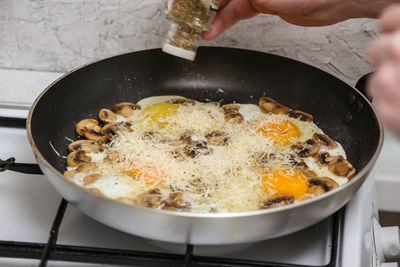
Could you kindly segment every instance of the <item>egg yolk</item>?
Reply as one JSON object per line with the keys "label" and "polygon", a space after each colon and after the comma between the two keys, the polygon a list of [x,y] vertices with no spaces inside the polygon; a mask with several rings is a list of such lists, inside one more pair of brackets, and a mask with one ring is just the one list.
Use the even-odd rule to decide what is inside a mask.
{"label": "egg yolk", "polygon": [[176,113],[179,107],[180,106],[176,104],[164,103],[159,103],[145,108],[142,112],[143,117],[148,120],[148,123],[153,123],[155,122],[158,126],[163,127],[167,126],[168,122],[167,117]]}
{"label": "egg yolk", "polygon": [[308,184],[307,179],[302,173],[291,170],[277,170],[277,171],[266,173],[262,178],[262,189],[265,193],[270,194],[272,193],[275,196],[282,196],[289,195],[293,196],[295,200],[300,199],[303,195],[307,193],[308,189]]}
{"label": "egg yolk", "polygon": [[259,128],[257,132],[262,133],[264,136],[273,141],[274,145],[286,146],[294,142],[294,140],[300,136],[299,130],[294,123],[288,120],[277,120],[279,121],[269,122],[265,124],[260,128]]}
{"label": "egg yolk", "polygon": [[125,173],[132,178],[136,180],[141,180],[145,182],[146,184],[151,185],[155,185],[161,182],[160,181],[157,177],[155,177],[146,172],[144,172],[139,169],[134,168],[132,169],[125,172]]}

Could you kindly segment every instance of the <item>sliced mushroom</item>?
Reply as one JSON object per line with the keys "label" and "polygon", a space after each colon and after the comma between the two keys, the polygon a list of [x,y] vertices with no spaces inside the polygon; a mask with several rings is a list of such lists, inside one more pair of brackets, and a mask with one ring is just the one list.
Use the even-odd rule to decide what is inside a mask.
{"label": "sliced mushroom", "polygon": [[290,204],[294,202],[294,197],[289,195],[287,196],[281,196],[273,198],[270,199],[261,203],[260,204],[260,208],[263,209],[267,209],[276,207],[283,206]]}
{"label": "sliced mushroom", "polygon": [[226,121],[233,124],[238,124],[242,123],[244,119],[242,115],[241,114],[236,112],[231,112],[233,113],[229,113],[225,114],[225,121]]}
{"label": "sliced mushroom", "polygon": [[85,152],[81,150],[77,150],[79,151],[74,151],[70,153],[67,157],[67,166],[70,167],[77,167],[81,164],[86,162],[87,163],[91,161],[91,157],[87,156]]}
{"label": "sliced mushroom", "polygon": [[106,124],[113,123],[115,122],[117,118],[116,114],[112,111],[108,109],[104,108],[100,110],[99,113],[98,118],[99,116],[99,120]]}
{"label": "sliced mushroom", "polygon": [[79,172],[84,172],[84,173],[96,170],[98,169],[98,167],[95,163],[91,162],[85,162],[83,163],[82,163],[77,167],[76,171]]}
{"label": "sliced mushroom", "polygon": [[186,98],[174,98],[176,99],[172,99],[168,101],[167,102],[167,103],[174,104],[182,105],[191,106],[195,105],[196,102],[194,100]]}
{"label": "sliced mushroom", "polygon": [[328,152],[321,152],[323,153],[319,153],[317,157],[320,163],[327,165],[329,170],[336,175],[346,177],[350,179],[355,176],[356,172],[356,170],[352,165],[350,162],[345,159],[341,155],[337,156],[330,156]]}
{"label": "sliced mushroom", "polygon": [[125,131],[131,132],[134,130],[131,128],[132,124],[128,122],[118,122],[116,123],[111,123],[107,124],[102,127],[101,132],[102,134],[107,136],[111,136],[118,133],[118,131],[123,130],[127,130]]}
{"label": "sliced mushroom", "polygon": [[99,126],[99,129],[92,129],[85,131],[84,136],[88,139],[94,141],[95,141],[98,143],[103,143],[110,138],[109,137],[109,136],[104,134],[101,132],[101,128]]}
{"label": "sliced mushroom", "polygon": [[69,143],[68,150],[70,152],[80,150],[82,150],[88,153],[95,152],[99,152],[101,149],[101,145],[93,141],[89,140],[78,140],[74,142],[70,144]]}
{"label": "sliced mushroom", "polygon": [[303,143],[297,143],[291,146],[293,147],[290,148],[294,149],[299,150],[298,155],[303,158],[310,157],[317,155],[321,147],[320,143],[319,143],[312,139],[309,139]]}
{"label": "sliced mushroom", "polygon": [[173,150],[175,151],[171,151],[171,153],[175,160],[176,159],[178,161],[184,161],[185,159],[185,158],[181,153],[179,150]]}
{"label": "sliced mushroom", "polygon": [[229,137],[225,132],[219,131],[214,131],[210,133],[208,133],[205,137],[207,138],[207,142],[211,145],[219,146],[226,145],[227,145],[228,142],[230,138]]}
{"label": "sliced mushroom", "polygon": [[240,106],[235,104],[229,104],[222,106],[222,107],[225,117],[225,121],[230,122],[228,123],[238,124],[243,122],[243,117],[239,112]]}
{"label": "sliced mushroom", "polygon": [[185,144],[191,144],[193,142],[191,134],[193,134],[189,131],[186,131],[180,136],[179,141],[180,141]]}
{"label": "sliced mushroom", "polygon": [[323,146],[329,149],[334,149],[338,147],[338,144],[334,141],[328,136],[324,134],[314,133],[313,138],[312,136],[313,140],[314,140],[318,142]]}
{"label": "sliced mushroom", "polygon": [[313,178],[308,180],[311,189],[311,187],[318,187],[322,188],[324,192],[327,192],[337,187],[338,187],[338,185],[335,181],[330,178],[326,177],[317,177]]}
{"label": "sliced mushroom", "polygon": [[261,97],[259,100],[259,105],[260,109],[264,111],[264,112],[278,114],[288,113],[290,110],[289,108],[283,105],[271,98],[265,97]]}
{"label": "sliced mushroom", "polygon": [[213,150],[213,149],[208,147],[207,144],[207,142],[199,140],[201,141],[199,141],[186,145],[184,149],[186,155],[192,158],[194,158],[200,155],[207,155],[214,151]]}
{"label": "sliced mushroom", "polygon": [[87,130],[93,130],[97,132],[100,132],[101,128],[98,121],[94,119],[88,118],[89,119],[84,119],[77,123],[76,127],[76,131],[78,135],[83,136]]}
{"label": "sliced mushroom", "polygon": [[288,116],[293,118],[300,119],[302,121],[313,121],[313,119],[314,119],[312,115],[302,111],[298,110],[292,110],[288,112]]}
{"label": "sliced mushroom", "polygon": [[114,152],[109,153],[105,159],[106,161],[113,162],[118,162],[120,161],[120,157],[118,152],[116,151],[112,151]]}
{"label": "sliced mushroom", "polygon": [[126,197],[120,197],[116,199],[117,201],[132,205],[136,205],[136,200],[132,198]]}
{"label": "sliced mushroom", "polygon": [[86,186],[92,184],[97,181],[100,177],[100,174],[96,174],[98,173],[94,174],[88,175],[83,178],[83,185]]}
{"label": "sliced mushroom", "polygon": [[74,177],[76,173],[76,171],[70,171],[66,170],[68,171],[64,171],[64,177],[65,177],[70,180],[72,180]]}
{"label": "sliced mushroom", "polygon": [[175,210],[183,211],[187,211],[190,207],[191,206],[187,203],[185,203],[182,197],[182,193],[180,192],[173,192],[169,194],[168,199],[162,202],[162,209],[167,210],[177,211]]}
{"label": "sliced mushroom", "polygon": [[348,178],[350,179],[354,177],[356,173],[356,169],[354,168],[350,162],[343,158],[342,158],[335,163],[329,166],[328,169],[333,173],[339,176],[343,176]]}
{"label": "sliced mushroom", "polygon": [[141,194],[137,197],[136,202],[137,205],[145,207],[154,208],[158,207],[161,203],[162,197],[162,195],[159,189],[157,188],[155,188]]}
{"label": "sliced mushroom", "polygon": [[112,109],[113,112],[117,114],[126,118],[131,116],[134,114],[135,110],[139,110],[140,108],[140,106],[130,102],[123,102],[115,105],[114,106]]}
{"label": "sliced mushroom", "polygon": [[240,108],[240,106],[236,104],[225,104],[227,105],[223,105],[222,108],[224,112],[225,113],[238,112]]}
{"label": "sliced mushroom", "polygon": [[327,165],[331,165],[342,160],[343,158],[344,157],[340,155],[338,156],[329,156],[331,155],[327,152],[322,152],[317,155],[317,157],[318,161],[322,164]]}
{"label": "sliced mushroom", "polygon": [[300,162],[296,164],[295,170],[300,172],[301,173],[306,177],[309,179],[315,178],[319,176],[314,172],[315,171],[310,170],[306,163],[302,162]]}

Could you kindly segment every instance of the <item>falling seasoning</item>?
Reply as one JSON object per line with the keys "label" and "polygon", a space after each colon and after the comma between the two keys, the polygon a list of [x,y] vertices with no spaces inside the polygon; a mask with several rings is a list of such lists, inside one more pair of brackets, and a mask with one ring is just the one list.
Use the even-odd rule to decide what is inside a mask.
{"label": "falling seasoning", "polygon": [[189,60],[194,60],[198,46],[197,42],[202,31],[209,29],[211,23],[214,18],[219,5],[220,0],[170,0],[171,6],[167,14],[167,19],[171,20],[172,22],[170,29],[168,33],[168,37],[163,47],[163,51]]}

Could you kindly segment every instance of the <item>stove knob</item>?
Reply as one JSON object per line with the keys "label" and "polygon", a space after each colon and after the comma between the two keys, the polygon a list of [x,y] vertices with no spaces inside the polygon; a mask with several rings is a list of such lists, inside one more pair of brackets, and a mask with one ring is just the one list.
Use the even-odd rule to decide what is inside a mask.
{"label": "stove knob", "polygon": [[387,260],[397,259],[400,258],[400,244],[399,227],[395,226],[397,227],[382,227],[380,230],[380,239],[381,245],[383,252],[384,258]]}
{"label": "stove knob", "polygon": [[373,241],[377,258],[382,262],[390,260],[396,260],[400,259],[400,240],[399,227],[395,226],[396,227],[381,227],[378,221],[374,217],[372,222],[373,236]]}

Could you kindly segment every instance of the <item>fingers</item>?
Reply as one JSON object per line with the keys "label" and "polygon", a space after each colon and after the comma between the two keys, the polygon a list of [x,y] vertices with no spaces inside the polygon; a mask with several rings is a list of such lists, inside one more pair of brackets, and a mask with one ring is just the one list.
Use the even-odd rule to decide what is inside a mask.
{"label": "fingers", "polygon": [[383,63],[383,62],[400,60],[400,31],[384,35],[379,38],[370,44],[367,50],[367,58],[371,65],[377,67]]}
{"label": "fingers", "polygon": [[400,27],[400,4],[393,4],[395,5],[391,5],[385,9],[383,11],[380,17],[381,17],[380,21],[380,25],[383,32],[392,32],[398,30]]}
{"label": "fingers", "polygon": [[210,30],[202,34],[202,38],[205,40],[209,40],[213,39],[232,26],[240,20],[245,19],[251,18],[259,13],[251,4],[249,0],[233,0],[224,2],[225,6],[220,10],[212,24]]}
{"label": "fingers", "polygon": [[394,103],[400,105],[400,63],[395,64],[389,63],[384,65],[372,76],[368,86],[368,92],[373,99],[377,101],[383,101],[386,103]]}
{"label": "fingers", "polygon": [[382,66],[372,77],[368,85],[368,92],[374,99],[375,107],[379,116],[387,127],[391,128],[393,130],[400,136],[400,63],[396,64],[390,63]]}

